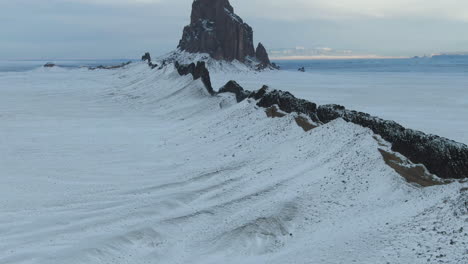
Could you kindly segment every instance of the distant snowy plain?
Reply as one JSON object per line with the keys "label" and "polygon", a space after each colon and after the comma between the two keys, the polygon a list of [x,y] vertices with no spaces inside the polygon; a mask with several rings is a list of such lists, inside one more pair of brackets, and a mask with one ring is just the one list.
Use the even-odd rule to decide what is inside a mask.
{"label": "distant snowy plain", "polygon": [[[232,95],[209,97],[201,82],[178,76],[171,67],[155,72],[140,62],[115,71],[54,68],[12,73],[0,73],[0,264],[154,263],[314,263],[325,264],[348,263],[468,263],[468,245],[468,182],[424,188],[409,184],[385,164],[378,150],[379,145],[370,130],[338,120],[305,133],[295,124],[293,115],[270,120],[251,100],[236,104]],[[466,90],[443,95],[434,90],[422,94],[422,86],[407,90],[402,79],[386,76],[368,81],[368,86],[356,87],[360,77],[340,75],[330,84],[331,77],[312,73],[279,72],[225,74],[213,72],[213,81],[218,88],[228,79],[235,79],[249,89],[257,89],[265,83],[320,103],[337,103],[399,121],[408,126],[454,138],[466,143],[466,109],[462,107]],[[379,94],[371,88],[375,84],[389,81],[403,85]],[[353,95],[349,86],[359,89],[363,96]],[[426,76],[427,85],[442,80]],[[405,111],[410,109],[412,116],[405,119]]]}

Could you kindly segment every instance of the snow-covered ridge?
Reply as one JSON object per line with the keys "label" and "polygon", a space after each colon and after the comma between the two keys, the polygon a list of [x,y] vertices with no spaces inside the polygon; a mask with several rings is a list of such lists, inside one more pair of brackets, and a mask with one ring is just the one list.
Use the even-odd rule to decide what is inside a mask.
{"label": "snow-covered ridge", "polygon": [[[217,60],[212,58],[209,54],[201,53],[192,53],[186,52],[178,49],[174,51],[154,59],[155,62],[160,65],[165,65],[173,63],[177,61],[181,64],[189,64],[193,62],[201,61],[205,62],[207,67],[210,72],[215,73],[250,73],[258,68],[260,62],[255,58],[246,58],[246,62],[241,62],[237,60],[234,60],[230,62],[222,60]],[[263,71],[274,70],[269,68],[264,69]]]}
{"label": "snow-covered ridge", "polygon": [[[326,123],[342,117],[345,120],[370,129],[375,133],[383,138],[392,144],[392,150],[402,154],[415,164],[423,164],[432,173],[446,179],[461,179],[468,178],[468,146],[448,139],[433,135],[427,135],[422,132],[408,129],[393,121],[389,121],[360,112],[348,110],[344,107],[339,105],[325,105],[317,107],[317,104],[296,97],[290,93],[276,90],[271,90],[266,86],[259,90],[254,92],[245,90],[237,83],[230,81],[219,91],[224,92],[234,93],[238,102],[248,98],[252,98],[258,101],[257,106],[267,108],[275,106],[287,113],[296,113],[305,115],[314,125]],[[205,67],[205,62],[187,65],[181,65],[176,61],[175,66],[181,76],[191,74],[195,80],[201,78],[206,88],[212,96],[215,93],[211,83],[209,72]]]}
{"label": "snow-covered ridge", "polygon": [[378,150],[381,146],[370,130],[339,119],[306,132],[296,124],[294,112],[279,118],[266,118],[265,109],[257,107],[255,99],[237,102],[233,94],[227,93],[210,96],[202,82],[189,76],[179,76],[174,67],[153,70],[143,63],[136,63],[116,70],[48,70],[0,75],[1,158],[0,198],[0,263],[25,264],[67,264],[220,263],[312,263],[325,264],[348,263],[466,263],[468,183],[455,182],[447,185],[420,188],[408,183],[386,164]]}

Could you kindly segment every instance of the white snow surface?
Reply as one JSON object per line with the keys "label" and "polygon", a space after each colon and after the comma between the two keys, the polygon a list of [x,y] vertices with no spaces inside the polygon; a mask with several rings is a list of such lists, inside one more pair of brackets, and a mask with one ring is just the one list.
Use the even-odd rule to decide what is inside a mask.
{"label": "white snow surface", "polygon": [[235,80],[246,90],[258,90],[265,84],[272,88],[292,92],[296,97],[306,99],[319,105],[328,104],[340,104],[349,109],[368,113],[381,118],[395,121],[408,128],[419,130],[425,133],[439,135],[468,145],[468,91],[467,87],[468,79],[466,73],[382,72],[306,72],[279,71],[247,72],[228,72],[215,69],[211,75],[214,88],[221,87],[230,80]]}
{"label": "white snow surface", "polygon": [[[170,66],[160,71],[151,70],[143,62],[117,70],[68,70],[57,68],[18,73],[0,73],[0,264],[155,263],[362,263],[376,264],[397,263],[468,263],[467,183],[422,188],[409,184],[385,164],[378,150],[379,146],[370,130],[339,120],[306,132],[295,124],[293,115],[270,120],[251,100],[236,104],[232,95],[210,97],[200,81],[193,81],[190,76],[180,77]],[[245,76],[239,83],[255,86],[254,77],[279,76],[276,85],[287,83],[279,77],[300,75],[274,72]],[[221,73],[213,78],[218,83],[232,77]]]}
{"label": "white snow surface", "polygon": [[241,62],[237,60],[234,60],[230,62],[222,60],[217,60],[212,58],[209,54],[205,53],[192,53],[186,52],[178,49],[169,53],[159,57],[154,60],[157,65],[162,65],[164,61],[172,63],[175,61],[179,62],[181,64],[190,64],[194,62],[196,63],[199,61],[204,61],[211,74],[219,74],[223,76],[228,76],[231,74],[252,74],[257,67],[260,62],[255,58],[247,57],[245,62]]}

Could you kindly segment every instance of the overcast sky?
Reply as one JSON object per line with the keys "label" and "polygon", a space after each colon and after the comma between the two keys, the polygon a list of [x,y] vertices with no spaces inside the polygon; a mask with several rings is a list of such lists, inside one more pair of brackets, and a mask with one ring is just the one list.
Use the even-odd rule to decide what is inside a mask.
{"label": "overcast sky", "polygon": [[[350,49],[360,53],[394,56],[405,56],[447,52],[468,51],[468,0],[463,0],[230,0],[237,13],[254,28],[255,40],[263,42],[267,48],[281,48],[301,46],[308,47],[328,47],[336,49]],[[176,48],[184,25],[188,24],[192,0],[0,0],[0,59],[121,58],[136,58],[146,51],[150,51],[155,54],[162,54]]]}

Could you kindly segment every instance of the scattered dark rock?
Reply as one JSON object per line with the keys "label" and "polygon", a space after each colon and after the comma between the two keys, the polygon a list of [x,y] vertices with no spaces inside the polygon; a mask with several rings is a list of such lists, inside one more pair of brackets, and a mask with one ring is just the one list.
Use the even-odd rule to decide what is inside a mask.
{"label": "scattered dark rock", "polygon": [[188,65],[182,65],[177,62],[174,63],[174,65],[177,70],[179,74],[184,76],[190,74],[192,75],[194,80],[196,80],[201,79],[204,85],[208,92],[212,95],[216,94],[215,93],[212,87],[210,76],[208,69],[206,67],[205,62],[201,61],[200,61],[196,63],[198,64],[192,63]]}
{"label": "scattered dark rock", "polygon": [[100,69],[109,70],[122,68],[132,63],[130,62],[132,61],[128,61],[128,62],[120,64],[120,65],[109,66],[105,66],[101,65],[96,67],[88,67],[89,70],[93,70]]}
{"label": "scattered dark rock", "polygon": [[233,81],[230,81],[220,89],[218,93],[228,93],[226,92],[234,93],[236,97],[237,102],[241,102],[242,101],[250,96],[251,92],[249,91],[244,90],[237,82]]}
{"label": "scattered dark rock", "polygon": [[51,68],[56,66],[56,64],[49,62],[47,63],[42,67],[48,68]]}
{"label": "scattered dark rock", "polygon": [[[346,121],[368,128],[388,142],[392,144],[392,151],[400,153],[414,164],[423,164],[431,174],[434,174],[444,179],[463,179],[468,178],[468,146],[443,138],[433,135],[427,135],[421,132],[405,128],[394,121],[389,121],[378,118],[365,113],[348,110],[344,107],[339,105],[325,105],[318,107],[315,103],[294,97],[291,93],[278,90],[270,90],[268,86],[264,86],[257,91],[252,92],[245,90],[236,82],[230,81],[224,87],[220,89],[220,93],[229,92],[234,93],[238,102],[250,97],[257,101],[257,106],[265,108],[268,116],[277,117],[284,115],[280,111],[287,113],[296,113],[305,115],[318,125],[330,122],[341,117]],[[407,178],[416,179],[425,187],[435,183],[427,178],[423,167],[416,165],[413,169],[407,170],[398,165],[401,160],[396,156],[381,152],[386,162],[391,162],[392,167]],[[216,94],[212,88],[209,74],[204,62],[193,63],[189,65],[181,65],[176,62],[175,66],[180,75],[192,74],[194,79],[202,78],[203,83],[211,95]],[[313,129],[316,125],[312,124],[304,128],[306,118],[295,120],[305,130]]]}
{"label": "scattered dark rock", "polygon": [[298,69],[298,71],[303,72],[305,72],[305,67],[302,67]]}
{"label": "scattered dark rock", "polygon": [[163,60],[161,63],[161,64],[158,69],[160,70],[167,66],[168,65],[168,61],[167,60]]}

